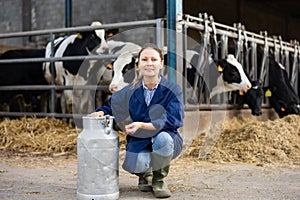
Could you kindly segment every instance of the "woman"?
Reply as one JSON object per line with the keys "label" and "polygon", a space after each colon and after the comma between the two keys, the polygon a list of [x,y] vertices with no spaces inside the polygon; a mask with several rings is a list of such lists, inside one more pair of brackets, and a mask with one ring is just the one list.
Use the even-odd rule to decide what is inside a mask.
{"label": "woman", "polygon": [[183,141],[177,130],[183,125],[184,110],[182,90],[177,84],[170,82],[160,75],[160,71],[163,67],[163,54],[154,44],[147,44],[141,50],[138,55],[137,71],[139,72],[138,78],[131,84],[125,87],[121,90],[113,94],[109,101],[109,106],[104,106],[98,107],[92,115],[96,117],[100,117],[106,115],[113,115],[118,126],[122,129],[127,132],[126,156],[123,164],[123,168],[130,173],[136,174],[139,178],[138,186],[140,190],[146,192],[153,191],[155,197],[160,198],[167,198],[171,196],[171,193],[163,179],[167,176],[169,171],[170,161],[175,158],[181,153]]}

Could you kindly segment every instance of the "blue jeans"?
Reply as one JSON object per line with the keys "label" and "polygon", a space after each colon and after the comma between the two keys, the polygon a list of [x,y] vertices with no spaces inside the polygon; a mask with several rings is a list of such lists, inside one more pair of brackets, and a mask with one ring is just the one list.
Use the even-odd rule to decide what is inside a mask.
{"label": "blue jeans", "polygon": [[[172,137],[166,132],[161,132],[152,138],[152,152],[149,150],[142,150],[144,151],[138,153],[126,152],[126,158],[123,164],[123,168],[127,171],[131,173],[142,173],[148,170],[151,166],[150,167],[151,159],[151,153],[154,153],[163,157],[167,157],[172,156],[173,159],[177,157],[180,153],[182,149],[182,145],[174,145],[174,141]],[[134,164],[130,158],[131,157],[137,157],[136,161]]]}

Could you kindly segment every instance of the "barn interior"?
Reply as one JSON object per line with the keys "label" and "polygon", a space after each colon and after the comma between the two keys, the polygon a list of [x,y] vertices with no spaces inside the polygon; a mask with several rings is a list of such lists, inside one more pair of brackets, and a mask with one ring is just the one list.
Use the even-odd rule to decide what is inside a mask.
{"label": "barn interior", "polygon": [[[182,8],[183,14],[185,14],[198,17],[199,13],[206,13],[214,17],[214,21],[220,23],[233,27],[233,23],[240,23],[245,26],[246,30],[254,33],[258,33],[262,31],[267,31],[268,36],[281,36],[283,41],[298,40],[300,33],[299,27],[300,23],[300,14],[297,13],[300,8],[300,3],[292,0],[282,1],[278,0],[274,1],[242,0],[231,1],[219,0],[212,1],[210,0],[191,0],[187,1],[182,1]],[[167,0],[160,0],[151,2],[153,4],[147,6],[140,4],[135,5],[138,13],[145,8],[153,8],[149,13],[143,15],[136,15],[130,12],[123,16],[115,20],[115,13],[106,13],[110,15],[103,19],[105,23],[114,23],[118,20],[123,21],[128,21],[155,18],[161,18],[166,16],[166,8]],[[46,29],[55,27],[59,23],[56,19],[55,24],[48,19],[47,24],[43,22],[33,21],[40,18],[34,18],[34,13],[32,13],[38,4],[39,1],[31,0],[29,1],[22,1],[21,8],[22,13],[18,13],[22,19],[19,24],[15,25],[20,27],[19,31],[26,31],[43,30],[43,27],[38,27],[37,25],[50,25],[44,29]],[[44,46],[49,39],[49,36],[44,37],[42,41],[37,37],[32,36],[27,38],[13,38],[1,40],[1,41],[17,41],[15,42],[9,42],[0,47],[0,51],[3,52],[10,49],[36,47],[37,46]],[[75,0],[70,0],[67,2],[73,2],[73,11],[71,12],[73,16],[73,22],[71,25],[75,27],[81,24],[80,20],[80,10],[78,10],[78,2]],[[201,38],[198,31],[189,28],[188,33],[190,37],[199,42]],[[55,17],[67,18],[67,11],[63,9],[59,16]],[[43,5],[39,5],[41,10],[47,9],[52,11],[54,7],[45,8]],[[8,10],[17,9],[11,5],[13,4],[7,4],[10,6]],[[13,24],[6,23],[8,28],[12,29]],[[98,3],[97,7],[104,6],[99,4]],[[105,6],[107,7],[113,6],[109,4]],[[90,17],[95,13],[89,13]],[[39,11],[35,11],[37,16]],[[119,7],[115,7],[115,9],[120,9]],[[54,16],[54,15],[45,16],[45,17]],[[65,25],[63,21],[61,25]]]}
{"label": "barn interior", "polygon": [[[147,5],[135,0],[130,0],[135,5],[129,7],[128,3],[116,1],[110,1],[105,5],[97,3],[94,9],[90,10],[88,16],[79,9],[86,9],[87,5],[85,5],[76,0],[61,1],[59,4],[55,5],[50,0],[46,6],[35,0],[14,0],[12,1],[0,1],[1,9],[0,19],[2,22],[0,25],[1,29],[0,33],[6,33],[48,29],[72,26],[80,26],[85,24],[93,19],[100,19],[105,23],[111,23],[161,18],[166,16],[166,8],[167,0],[159,0],[151,2]],[[232,1],[222,0],[191,0],[187,1],[182,1],[182,8],[183,14],[188,14],[196,17],[201,13],[206,13],[213,16],[215,21],[224,24],[231,26],[235,23],[240,23],[245,26],[246,30],[257,33],[263,31],[267,31],[268,36],[281,36],[283,40],[289,42],[292,40],[300,41],[300,5],[299,1],[293,0],[267,0],[263,1],[255,0],[236,0]],[[32,37],[27,39],[18,38],[6,39],[7,42],[1,40],[0,48],[0,52],[10,49],[23,48],[29,46],[41,46],[45,45],[45,41]],[[66,2],[72,3],[71,10],[67,13]],[[197,34],[191,33],[189,35],[195,39],[199,39]],[[98,1],[91,0],[87,0],[92,4]],[[72,21],[68,23],[64,21],[67,18]],[[116,12],[108,12],[111,8]],[[123,13],[120,16],[116,13]],[[100,14],[97,10],[102,10]],[[140,13],[138,15],[133,11]]]}
{"label": "barn interior", "polygon": [[[182,1],[183,5],[183,13],[192,15],[193,16],[197,16],[201,13],[206,13],[213,16],[215,21],[221,23],[232,26],[235,23],[242,23],[248,31],[259,33],[261,31],[267,31],[269,36],[281,36],[284,41],[296,40],[300,41],[300,5],[299,1],[293,0],[267,0],[263,1],[257,0],[237,0],[233,1],[221,0],[190,0],[188,1]],[[159,0],[161,5],[156,7],[157,16],[160,17],[165,15],[165,0]]]}
{"label": "barn interior", "polygon": [[[299,198],[300,140],[300,115],[290,115],[280,119],[274,110],[269,107],[263,107],[261,116],[252,116],[249,109],[230,109],[191,111],[185,111],[184,126],[180,131],[184,141],[184,149],[180,157],[173,162],[169,179],[170,187],[175,199],[225,199],[287,199],[295,199]],[[82,129],[73,126],[74,124],[63,123],[60,117],[17,117],[24,113],[12,113],[11,118],[3,117],[0,121],[0,179],[0,199],[61,199],[62,195],[65,199],[75,199],[77,186],[76,182],[77,174],[77,138]],[[213,16],[216,22],[231,26],[235,23],[242,23],[248,31],[256,33],[267,30],[268,36],[281,36],[284,41],[296,40],[300,42],[300,0],[236,0],[232,1],[224,0],[182,0],[183,13],[197,17],[201,13],[206,13]],[[49,0],[45,1],[33,0],[0,0],[0,34],[7,33],[51,29],[65,26],[64,21],[65,14],[64,5],[67,0]],[[92,10],[104,17],[103,22],[107,23],[128,22],[149,19],[161,18],[166,16],[166,0],[128,0],[124,1],[114,0],[73,0],[74,5],[73,16],[73,27],[84,25],[89,21],[94,14]],[[122,199],[152,199],[152,193],[140,193],[137,189],[136,175],[125,173],[120,167],[120,191]],[[42,40],[36,36],[20,38],[0,38],[0,53],[10,49],[30,48],[44,46],[49,39],[48,35]],[[120,161],[124,160],[126,141],[126,133],[119,131],[119,135]],[[188,33],[196,42],[200,40],[199,32],[190,29]],[[11,13],[12,18],[3,19],[4,10]],[[40,14],[35,8],[38,3],[43,8]],[[52,116],[58,113],[46,113]],[[5,116],[6,112],[0,112]],[[2,41],[7,42],[2,45]]]}

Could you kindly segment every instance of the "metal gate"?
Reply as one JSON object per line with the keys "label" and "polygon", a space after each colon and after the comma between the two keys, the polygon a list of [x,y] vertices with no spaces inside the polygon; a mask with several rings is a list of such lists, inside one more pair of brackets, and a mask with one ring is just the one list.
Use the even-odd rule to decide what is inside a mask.
{"label": "metal gate", "polygon": [[[214,21],[213,17],[205,13],[200,13],[198,17],[188,15],[184,15],[184,18],[182,22],[183,29],[183,49],[188,49],[193,47],[188,40],[189,31],[194,31],[194,33],[198,34],[199,43],[216,59],[224,58],[230,51],[242,65],[252,80],[259,80],[266,85],[268,82],[268,60],[267,58],[269,54],[273,54],[276,60],[284,65],[287,71],[291,83],[297,94],[298,94],[298,79],[300,60],[300,52],[299,41],[284,42],[280,36],[268,36],[267,30],[259,33],[248,32],[243,24],[239,23],[235,24],[232,26],[221,24]],[[207,91],[202,91],[197,93],[197,105],[185,105],[188,109],[208,108],[209,101],[208,96],[204,96]],[[201,89],[204,83],[203,83],[199,74],[196,74],[197,80],[200,84]],[[265,98],[262,106],[269,107],[268,99]],[[183,81],[183,85],[186,85],[185,81]],[[218,106],[221,110],[221,105]],[[200,54],[205,52],[201,51]],[[226,104],[229,102],[223,102]]]}
{"label": "metal gate", "polygon": [[[196,43],[201,45],[213,52],[214,58],[224,58],[232,46],[234,47],[234,54],[252,79],[268,80],[266,70],[268,69],[267,56],[272,52],[275,56],[276,60],[284,64],[288,73],[291,82],[296,92],[298,92],[298,77],[299,69],[300,49],[298,41],[284,42],[280,36],[268,36],[267,32],[253,33],[246,30],[245,26],[240,23],[229,26],[215,22],[213,16],[209,16],[205,13],[196,17],[188,15],[184,15],[182,21],[179,22],[182,27],[182,45],[180,48],[184,57],[186,50],[192,47],[188,39],[189,31],[196,31],[198,37]],[[40,35],[49,35],[49,40],[53,43],[56,34],[76,32],[79,31],[88,31],[98,29],[129,28],[134,28],[151,26],[156,28],[155,42],[161,48],[168,45],[166,40],[167,34],[164,28],[165,19],[155,19],[142,21],[128,22],[109,24],[93,27],[75,27],[58,29],[0,34],[0,39],[4,39],[18,37],[24,37]],[[83,56],[39,58],[23,59],[0,60],[0,63],[37,62],[51,62],[69,60],[80,60],[84,59],[91,60],[116,58],[119,55],[96,55],[92,56]],[[1,86],[0,91],[25,90],[51,90],[51,103],[54,108],[55,100],[55,95],[57,90],[72,90],[74,86],[61,86],[55,85],[54,82],[50,85],[44,86]],[[56,113],[52,109],[50,113],[14,112],[0,112],[0,116],[30,116],[70,118],[74,117],[81,117],[82,115],[77,113],[69,114]],[[204,94],[208,92],[204,90],[192,92],[196,99],[196,103],[192,105],[186,102],[186,110],[190,109],[197,110],[211,106],[208,97]],[[84,85],[79,87],[82,89],[97,89],[102,90],[107,88],[107,86]],[[204,83],[203,83],[200,75],[195,73],[197,84],[200,83],[200,89]],[[185,91],[186,88],[186,79],[179,83]],[[262,57],[258,58],[258,51],[260,48],[263,52]],[[176,70],[183,70],[187,61],[182,61],[183,69]],[[266,98],[263,105],[268,107],[268,102]],[[222,105],[218,105],[218,109],[222,109]]]}

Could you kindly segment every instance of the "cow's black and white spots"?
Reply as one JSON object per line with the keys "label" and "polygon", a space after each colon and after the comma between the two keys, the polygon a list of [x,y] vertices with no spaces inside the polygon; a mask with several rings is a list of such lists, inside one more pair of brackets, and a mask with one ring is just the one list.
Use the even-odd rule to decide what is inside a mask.
{"label": "cow's black and white spots", "polygon": [[[108,46],[105,39],[105,30],[97,30],[93,31],[82,32],[65,37],[58,38],[54,42],[54,48],[53,57],[79,56],[79,55],[83,56],[98,53],[104,54],[108,53]],[[83,67],[86,69],[81,71],[80,75],[78,72],[84,61],[82,60],[71,61],[59,61],[54,63],[54,71],[51,71],[50,63],[46,62],[44,66],[45,76],[48,82],[51,83],[52,76],[54,76],[56,85],[63,85],[67,86],[78,85],[85,85],[87,81],[87,77],[89,76],[89,67]],[[62,112],[66,112],[66,110],[71,113],[72,107],[72,90],[65,90],[63,91],[61,107],[62,105]],[[46,48],[46,58],[50,57],[51,53],[51,43],[49,42]],[[93,22],[90,26],[98,26],[102,24],[99,22]],[[64,107],[67,105],[67,108]]]}
{"label": "cow's black and white spots", "polygon": [[130,42],[126,42],[114,40],[107,40],[107,44],[109,48],[109,53],[112,54],[121,54],[127,52],[138,52],[141,48],[141,46],[137,44]]}
{"label": "cow's black and white spots", "polygon": [[262,115],[261,106],[262,106],[264,93],[262,85],[259,81],[251,81],[252,87],[247,91],[246,92],[240,91],[237,98],[237,103],[241,106],[243,106],[243,104],[247,104],[250,109],[251,109],[251,114],[255,116],[258,116]]}
{"label": "cow's black and white spots", "polygon": [[[247,91],[251,88],[251,84],[245,73],[241,64],[236,60],[232,54],[229,54],[226,59],[221,59],[216,62],[217,66],[217,70],[221,73],[220,74],[217,79],[217,84],[215,85],[211,85],[213,86],[210,94],[210,98],[211,98],[217,94],[230,91],[239,90]],[[216,70],[215,67],[210,67],[210,69]],[[210,74],[212,73],[211,71]]]}
{"label": "cow's black and white spots", "polygon": [[290,114],[295,114],[299,115],[300,113],[300,102],[299,98],[291,84],[286,71],[285,67],[281,64],[275,61],[275,60],[273,56],[269,56],[269,83],[267,87],[265,89],[265,94],[268,98],[269,96],[270,104],[274,109],[277,113],[280,118]]}
{"label": "cow's black and white spots", "polygon": [[113,63],[113,67],[112,76],[115,77],[120,77],[120,79],[124,78],[124,82],[118,78],[116,78],[112,79],[110,84],[109,87],[110,92],[114,93],[114,92],[118,90],[118,87],[122,88],[124,87],[133,81],[136,75],[135,76],[136,71],[132,70],[135,66],[136,58],[132,55],[137,53],[141,50],[141,46],[130,42],[126,42],[111,40],[109,40],[108,43],[111,55],[112,54],[120,54],[120,55],[117,59],[112,62]]}
{"label": "cow's black and white spots", "polygon": [[113,62],[113,78],[109,86],[110,93],[114,93],[118,91],[129,84],[133,82],[138,75],[136,70],[135,69],[136,64],[137,60],[136,59],[131,53],[127,52],[126,52],[122,54]]}
{"label": "cow's black and white spots", "polygon": [[[235,90],[243,90],[245,91],[251,88],[251,84],[249,80],[245,74],[241,64],[236,61],[232,55],[228,55],[227,59],[216,61],[219,66],[219,72],[214,61],[210,59],[208,69],[204,70],[205,72],[204,76],[207,76],[205,80],[210,81],[207,84],[211,92],[210,96],[212,97],[217,94],[224,92]],[[109,88],[112,93],[117,91],[121,89],[133,81],[137,76],[137,72],[135,71],[136,59],[132,54],[128,53],[124,53],[117,58],[113,65],[114,75],[111,83]],[[199,54],[196,52],[188,49],[186,59],[189,59],[187,68],[188,70],[186,78],[189,84],[193,86],[193,80],[196,70],[195,65],[197,65],[197,61],[199,58]],[[213,73],[216,77],[211,76]]]}
{"label": "cow's black and white spots", "polygon": [[[110,90],[97,90],[95,95],[95,90],[85,90],[80,92],[80,95],[76,94],[79,92],[73,92],[74,95],[79,97],[76,105],[79,105],[78,112],[83,113],[89,113],[93,111],[95,107],[103,105],[108,99],[111,94]],[[112,64],[116,59],[104,59],[106,60],[101,60],[89,61],[90,69],[90,73],[91,75],[87,83],[89,85],[108,85],[111,83],[113,74]],[[112,40],[107,40],[107,44],[109,48],[109,55],[119,55],[125,52],[137,53],[141,48],[140,46],[134,43]]]}

